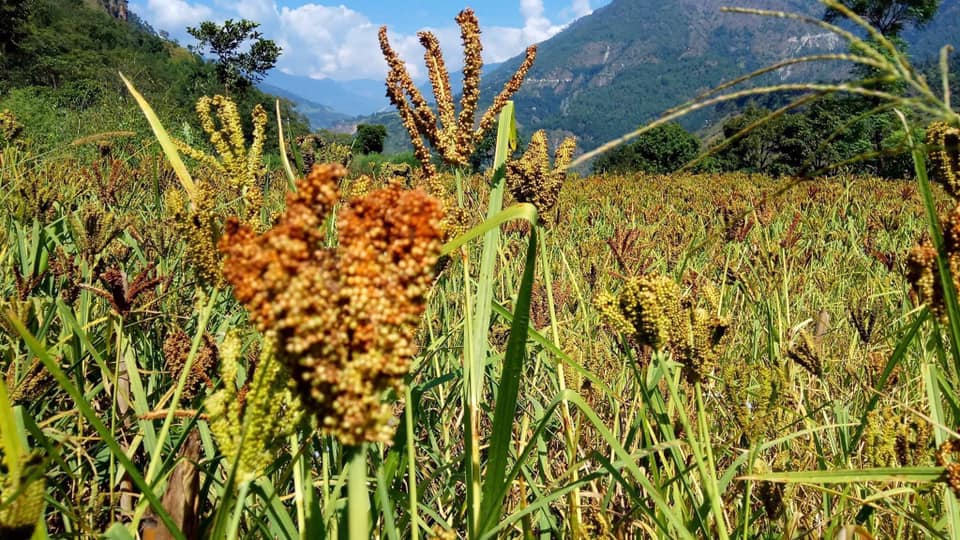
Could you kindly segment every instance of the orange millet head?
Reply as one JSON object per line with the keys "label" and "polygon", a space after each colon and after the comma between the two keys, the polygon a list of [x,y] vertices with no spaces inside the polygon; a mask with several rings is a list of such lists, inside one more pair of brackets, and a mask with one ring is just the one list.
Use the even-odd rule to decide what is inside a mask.
{"label": "orange millet head", "polygon": [[322,429],[349,445],[389,439],[391,408],[382,402],[385,391],[400,390],[416,347],[413,334],[424,309],[441,246],[441,203],[421,190],[405,191],[395,184],[351,201],[338,213],[338,247],[324,248],[326,237],[320,225],[339,196],[336,186],[346,172],[341,165],[320,165],[298,183],[298,191],[287,196],[287,208],[276,227],[258,236],[234,220],[229,223],[219,247],[227,257],[223,273],[234,286],[234,295],[246,306],[260,331],[274,331],[278,337],[278,357],[290,367],[296,387],[308,408],[318,415]]}

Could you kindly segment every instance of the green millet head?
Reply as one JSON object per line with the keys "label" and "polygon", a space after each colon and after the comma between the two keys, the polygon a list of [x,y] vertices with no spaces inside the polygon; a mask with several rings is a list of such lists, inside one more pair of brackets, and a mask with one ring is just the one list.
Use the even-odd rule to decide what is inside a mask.
{"label": "green millet head", "polygon": [[930,152],[929,156],[931,165],[930,169],[931,177],[934,181],[941,183],[948,192],[955,198],[960,198],[960,129],[943,122],[934,122],[928,127],[925,141]]}
{"label": "green millet head", "polygon": [[220,346],[221,357],[220,368],[222,387],[206,399],[205,406],[210,418],[209,425],[221,451],[230,463],[237,463],[236,482],[250,481],[262,475],[275,458],[278,447],[299,425],[303,414],[299,399],[291,393],[289,386],[289,369],[277,358],[276,335],[268,331],[263,339],[255,369],[242,388],[238,388],[236,381],[241,369],[241,344],[236,332],[230,331]]}
{"label": "green millet head", "polygon": [[689,311],[689,341],[675,345],[675,353],[684,365],[687,378],[692,381],[698,381],[704,378],[713,369],[728,340],[730,323],[729,317],[714,316],[711,311],[700,308],[694,308]]}
{"label": "green millet head", "polygon": [[198,183],[195,199],[188,204],[182,195],[173,189],[167,193],[166,200],[168,221],[176,233],[185,243],[185,259],[201,281],[221,287],[224,283],[221,267],[221,256],[217,249],[215,237],[218,226],[219,218],[215,210],[216,203],[214,190],[209,182]]}
{"label": "green millet head", "polygon": [[632,335],[636,333],[636,329],[631,322],[624,315],[620,309],[618,298],[610,293],[605,291],[598,294],[594,301],[594,305],[600,314],[603,321],[612,328],[615,332],[626,335]]}
{"label": "green millet head", "polygon": [[597,297],[595,303],[607,323],[617,331],[634,336],[640,344],[648,345],[656,349],[662,349],[670,343],[672,323],[680,309],[680,288],[671,278],[655,275],[650,275],[629,279],[617,299],[608,294],[602,294]]}
{"label": "green millet head", "polygon": [[554,166],[550,164],[547,139],[545,131],[541,130],[534,133],[526,151],[520,158],[507,164],[506,184],[516,200],[533,204],[542,218],[557,204],[560,191],[566,178],[566,168],[569,164],[575,148],[575,138],[566,138],[557,149]]}
{"label": "green millet head", "polygon": [[888,466],[896,466],[898,461],[897,449],[896,445],[898,432],[898,419],[890,407],[882,407],[869,412],[867,416],[867,422],[863,433],[864,447],[864,457],[871,466],[883,467]]}
{"label": "green millet head", "polygon": [[40,462],[42,461],[39,454],[35,453],[23,457],[20,478],[16,478],[8,474],[0,479],[0,497],[4,502],[4,506],[0,511],[0,538],[32,538],[35,527],[39,522],[44,508],[45,482]]}

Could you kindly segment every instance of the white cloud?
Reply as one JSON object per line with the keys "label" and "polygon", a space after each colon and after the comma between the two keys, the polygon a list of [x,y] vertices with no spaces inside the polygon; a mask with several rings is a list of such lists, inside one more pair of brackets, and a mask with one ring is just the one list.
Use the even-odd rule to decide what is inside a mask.
{"label": "white cloud", "polygon": [[552,24],[550,20],[544,16],[544,8],[542,0],[520,0],[521,13],[524,19],[523,38],[529,38],[531,42],[539,42],[549,38],[561,30],[564,26]]}
{"label": "white cloud", "polygon": [[590,4],[590,0],[573,0],[571,8],[574,18],[579,18],[588,15],[590,15],[593,11]]}
{"label": "white cloud", "polygon": [[175,35],[185,34],[184,27],[196,25],[203,20],[210,18],[214,12],[208,7],[201,4],[191,4],[184,0],[147,0],[146,6],[141,3],[133,3],[132,7],[137,13],[146,18],[149,23],[159,29],[166,30]]}
{"label": "white cloud", "polygon": [[[133,9],[157,29],[169,31],[171,36],[187,44],[194,42],[184,29],[207,19],[221,22],[229,18],[244,18],[261,23],[260,31],[266,38],[274,40],[284,49],[276,67],[285,73],[321,78],[347,79],[368,78],[381,79],[387,70],[376,39],[381,22],[343,5],[305,4],[295,8],[278,6],[276,0],[214,0],[215,10],[201,4],[192,4],[187,0],[139,0],[131,3]],[[555,22],[546,17],[543,0],[520,0],[520,10],[524,21],[522,27],[494,27],[481,25],[484,47],[484,59],[488,62],[499,62],[521,53],[527,45],[545,40],[562,30],[569,21]],[[391,45],[407,63],[414,78],[424,77],[422,62],[423,50],[416,35],[390,32]],[[438,38],[444,51],[448,51],[445,60],[450,70],[458,70],[462,65],[459,29],[452,23],[440,28],[429,28]],[[590,0],[572,0],[572,5],[559,16],[577,18],[590,12]]]}
{"label": "white cloud", "polygon": [[274,19],[277,15],[277,8],[275,3],[271,0],[234,0],[227,2],[218,0],[217,4],[231,9],[241,18],[256,21],[269,20]]}

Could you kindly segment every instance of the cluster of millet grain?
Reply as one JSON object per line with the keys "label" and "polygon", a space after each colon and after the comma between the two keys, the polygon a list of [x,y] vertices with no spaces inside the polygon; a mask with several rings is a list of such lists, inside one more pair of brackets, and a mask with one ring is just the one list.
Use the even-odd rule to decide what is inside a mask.
{"label": "cluster of millet grain", "polygon": [[670,352],[675,360],[683,364],[685,377],[691,381],[699,381],[711,371],[729,339],[730,317],[717,315],[719,304],[719,294],[712,287],[705,287],[702,295],[707,301],[709,309],[698,307],[696,298],[688,294],[684,295],[675,281],[665,276],[651,274],[628,279],[618,297],[604,291],[596,297],[595,304],[605,322],[616,331],[642,345]]}
{"label": "cluster of millet grain", "polygon": [[388,439],[391,408],[381,400],[386,392],[400,390],[416,347],[412,338],[433,279],[442,239],[440,223],[443,216],[439,201],[420,190],[404,191],[394,184],[352,201],[340,210],[337,221],[339,245],[328,249],[322,223],[339,199],[338,182],[347,173],[341,165],[319,165],[299,183],[297,192],[288,194],[286,210],[275,227],[260,235],[235,219],[228,220],[219,248],[225,254],[224,275],[233,286],[236,298],[246,306],[259,331],[277,336],[277,357],[288,366],[306,408],[316,413],[325,432],[335,435],[347,446]]}
{"label": "cluster of millet grain", "polygon": [[949,193],[956,198],[960,198],[960,129],[951,126],[943,122],[934,122],[927,128],[926,143],[930,152],[929,156],[931,165],[930,170],[932,179],[942,184]]}
{"label": "cluster of millet grain", "polygon": [[[943,285],[939,277],[937,261],[937,251],[929,238],[923,238],[908,252],[906,268],[906,278],[921,301],[927,304],[934,313],[943,320],[946,316],[946,306]],[[960,205],[958,205],[943,219],[941,224],[946,262],[953,277],[954,287],[960,290],[960,283],[957,278],[960,274]]]}
{"label": "cluster of millet grain", "polygon": [[550,165],[547,137],[545,131],[539,130],[533,134],[527,149],[519,159],[507,163],[506,175],[507,185],[516,201],[534,204],[541,219],[545,219],[557,203],[562,186],[566,178],[566,168],[571,162],[576,145],[576,139],[572,137],[565,138],[555,151],[554,164]]}
{"label": "cluster of millet grain", "polygon": [[435,113],[410,76],[405,64],[389,43],[386,26],[379,29],[380,46],[389,67],[386,83],[387,95],[398,111],[414,147],[414,152],[422,167],[425,178],[432,178],[437,172],[431,161],[430,153],[423,141],[425,139],[449,165],[464,167],[484,133],[492,127],[498,115],[512,95],[518,91],[536,56],[536,46],[526,48],[524,60],[481,117],[478,125],[474,123],[479,100],[482,53],[479,24],[472,9],[465,9],[458,14],[456,21],[460,27],[464,53],[463,81],[459,113],[457,113],[449,76],[437,38],[430,32],[424,31],[417,33],[425,50],[425,61],[437,108]]}

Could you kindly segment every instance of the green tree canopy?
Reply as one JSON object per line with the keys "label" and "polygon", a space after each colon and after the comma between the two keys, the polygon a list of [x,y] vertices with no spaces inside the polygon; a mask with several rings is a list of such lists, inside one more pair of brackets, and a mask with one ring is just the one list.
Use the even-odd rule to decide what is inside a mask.
{"label": "green tree canopy", "polygon": [[663,174],[675,171],[698,155],[700,148],[700,141],[677,123],[673,122],[658,127],[640,136],[633,142],[614,149],[600,156],[594,164],[594,171],[599,172],[629,172],[640,171]]}
{"label": "green tree canopy", "polygon": [[384,142],[387,136],[387,131],[385,125],[375,124],[358,124],[356,134],[356,144],[358,149],[361,154],[382,153],[384,148]]}
{"label": "green tree canopy", "polygon": [[[850,8],[853,12],[862,17],[885,36],[897,36],[908,25],[921,26],[931,21],[939,8],[940,0],[843,0],[844,5]],[[824,18],[829,22],[841,17],[840,13],[832,8],[828,8]]]}
{"label": "green tree canopy", "polygon": [[[272,40],[264,39],[261,32],[256,31],[260,24],[244,19],[237,22],[227,19],[222,26],[210,21],[203,21],[199,27],[188,27],[187,30],[200,44],[195,48],[201,52],[209,52],[217,57],[217,77],[228,90],[232,89],[241,91],[262,79],[266,72],[273,68],[281,52],[281,48]],[[249,42],[247,50],[243,52],[242,47]]]}
{"label": "green tree canopy", "polygon": [[640,171],[663,174],[675,171],[697,156],[700,151],[700,141],[675,121],[653,129],[638,137],[634,142],[617,147],[599,157],[593,167],[596,172],[629,172]]}
{"label": "green tree canopy", "polygon": [[0,0],[0,57],[4,56],[10,51],[15,49],[18,43],[19,39],[25,35],[24,25],[29,19],[32,4],[31,0]]}

